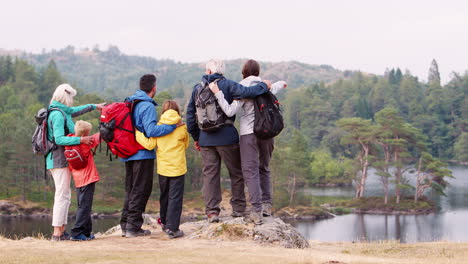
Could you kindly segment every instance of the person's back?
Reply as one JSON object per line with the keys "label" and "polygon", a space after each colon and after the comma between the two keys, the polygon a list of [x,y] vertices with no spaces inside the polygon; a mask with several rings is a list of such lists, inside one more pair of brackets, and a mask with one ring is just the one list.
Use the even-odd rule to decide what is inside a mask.
{"label": "person's back", "polygon": [[[197,110],[195,104],[198,85],[193,88],[192,96],[187,109],[187,123],[188,131],[194,139],[195,148],[201,152],[203,163],[203,195],[205,203],[205,211],[210,222],[215,222],[219,221],[219,217],[220,209],[219,205],[221,201],[220,166],[222,159],[227,168],[231,181],[231,189],[232,193],[231,204],[233,211],[232,216],[239,217],[244,215],[246,206],[243,177],[240,165],[239,136],[236,128],[231,124],[226,124],[218,130],[214,132],[207,132],[200,129],[198,125],[197,114]],[[233,99],[251,98],[264,93],[268,90],[269,84],[261,83],[251,87],[245,87],[233,81],[224,78],[223,73],[225,68],[223,62],[219,60],[210,60],[206,65],[206,74],[202,78],[202,82],[207,83],[211,83],[216,80],[218,86],[226,96],[226,100],[231,103]]]}
{"label": "person's back", "polygon": [[[152,233],[148,230],[143,230],[141,227],[143,223],[143,212],[145,211],[147,203],[152,191],[153,182],[155,151],[143,149],[127,159],[122,159],[125,163],[125,197],[120,224],[122,231],[122,236],[129,238],[140,236],[150,235]],[[157,90],[156,81],[156,77],[152,74],[145,74],[140,79],[140,89],[126,100],[129,101],[140,100],[134,108],[132,113],[135,129],[142,132],[146,137],[156,137],[163,136],[172,132],[176,127],[176,125],[157,125],[156,102],[152,99],[155,95]]]}
{"label": "person's back", "polygon": [[[94,156],[92,151],[100,142],[100,137],[99,133],[95,133],[97,134],[92,135],[94,141],[92,145],[82,143],[78,146],[80,150],[80,154],[82,154],[87,161],[86,167],[77,170],[69,166],[75,183],[75,187],[81,187],[93,182],[96,182],[100,180],[99,174],[96,165],[94,161]],[[71,137],[76,135],[70,134]]]}

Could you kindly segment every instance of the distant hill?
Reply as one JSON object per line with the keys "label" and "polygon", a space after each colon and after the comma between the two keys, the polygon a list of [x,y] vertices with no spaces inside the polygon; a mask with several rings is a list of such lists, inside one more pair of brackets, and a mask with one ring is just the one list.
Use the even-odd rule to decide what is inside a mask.
{"label": "distant hill", "polygon": [[[47,65],[50,60],[54,60],[59,70],[65,78],[72,84],[86,92],[93,92],[110,99],[118,100],[133,92],[137,87],[139,77],[145,73],[155,73],[158,78],[158,85],[160,90],[171,90],[171,93],[178,97],[182,97],[190,92],[190,88],[199,81],[204,71],[204,63],[183,63],[172,60],[162,60],[149,57],[126,55],[120,52],[119,48],[111,45],[108,50],[91,49],[78,50],[70,45],[64,49],[37,54],[14,51],[0,50],[0,55],[8,54],[20,57],[39,67]],[[345,73],[328,65],[311,65],[295,61],[279,62],[280,63],[261,62],[262,71],[261,77],[274,81],[283,80],[288,81],[290,89],[306,86],[323,81],[328,83],[345,77]],[[246,59],[226,60],[226,77],[237,81],[241,80],[241,68]]]}

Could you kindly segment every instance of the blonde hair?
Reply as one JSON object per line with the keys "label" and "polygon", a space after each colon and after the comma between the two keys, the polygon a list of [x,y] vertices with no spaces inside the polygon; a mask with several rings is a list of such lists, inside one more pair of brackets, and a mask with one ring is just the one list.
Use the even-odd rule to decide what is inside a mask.
{"label": "blonde hair", "polygon": [[217,59],[210,59],[206,64],[206,70],[210,70],[213,74],[214,73],[224,74],[225,70],[225,64],[223,60]]}
{"label": "blonde hair", "polygon": [[179,107],[176,101],[170,100],[165,100],[162,107],[162,113],[166,112],[166,111],[171,109],[174,110],[180,115],[180,112]]}
{"label": "blonde hair", "polygon": [[68,84],[60,84],[55,90],[52,96],[51,102],[52,104],[52,101],[57,101],[69,107],[73,106],[73,97],[76,96],[77,92],[75,89]]}
{"label": "blonde hair", "polygon": [[75,127],[75,135],[81,137],[79,136],[84,136],[89,135],[92,129],[92,124],[88,122],[81,120],[80,120],[76,122]]}

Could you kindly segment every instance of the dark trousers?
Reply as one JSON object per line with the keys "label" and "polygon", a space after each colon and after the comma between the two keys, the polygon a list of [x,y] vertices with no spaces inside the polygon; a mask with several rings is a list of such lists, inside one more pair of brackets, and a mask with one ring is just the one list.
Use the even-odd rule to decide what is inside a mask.
{"label": "dark trousers", "polygon": [[120,224],[122,229],[136,232],[140,230],[143,223],[143,214],[146,208],[147,203],[152,191],[154,167],[154,159],[149,159],[147,160],[138,160],[125,162],[126,173],[125,184],[125,197]]}
{"label": "dark trousers", "polygon": [[95,183],[91,183],[87,185],[77,188],[76,189],[77,193],[77,197],[78,207],[76,214],[76,221],[74,226],[71,230],[71,236],[75,236],[84,235],[90,237],[92,230],[92,223],[91,214],[93,199],[95,188]]}
{"label": "dark trousers", "polygon": [[219,214],[220,210],[219,206],[222,199],[221,194],[220,172],[221,168],[221,160],[223,160],[228,170],[231,182],[232,197],[230,201],[233,211],[244,212],[246,208],[246,202],[244,188],[244,180],[242,175],[239,145],[237,144],[231,144],[233,145],[201,147],[201,153],[203,166],[202,170],[203,174],[203,191],[202,189],[205,205],[205,210],[206,214],[215,213]]}
{"label": "dark trousers", "polygon": [[181,214],[182,214],[185,175],[174,177],[170,177],[159,175],[160,197],[160,216],[162,224],[164,224],[165,228],[175,232],[179,230]]}
{"label": "dark trousers", "polygon": [[269,165],[274,147],[274,143],[273,139],[266,139],[266,140],[258,138],[253,134],[243,135],[240,138],[240,146],[242,169],[244,180],[247,186],[249,194],[249,199],[254,211],[259,212],[262,210],[262,204],[267,203],[272,204],[270,172]]}

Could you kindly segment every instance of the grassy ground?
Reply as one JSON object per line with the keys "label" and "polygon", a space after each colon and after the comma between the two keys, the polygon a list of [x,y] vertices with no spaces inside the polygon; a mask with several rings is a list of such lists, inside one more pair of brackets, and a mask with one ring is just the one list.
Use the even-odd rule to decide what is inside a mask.
{"label": "grassy ground", "polygon": [[468,263],[468,243],[457,243],[441,242],[410,244],[400,244],[396,242],[366,243],[327,243],[310,241],[311,249],[288,249],[270,246],[263,246],[247,241],[223,241],[191,239],[185,238],[174,240],[167,239],[161,231],[150,237],[129,239],[112,236],[100,238],[89,242],[52,242],[45,240],[19,241],[0,239],[0,263],[144,263],[203,263],[207,264],[254,263],[306,263],[310,264],[321,263],[346,263],[350,264],[365,263],[378,263],[413,264],[426,263],[430,260],[430,264],[447,263]]}

